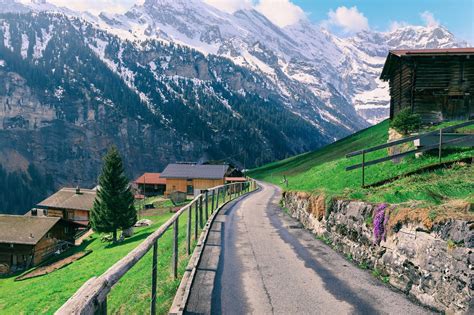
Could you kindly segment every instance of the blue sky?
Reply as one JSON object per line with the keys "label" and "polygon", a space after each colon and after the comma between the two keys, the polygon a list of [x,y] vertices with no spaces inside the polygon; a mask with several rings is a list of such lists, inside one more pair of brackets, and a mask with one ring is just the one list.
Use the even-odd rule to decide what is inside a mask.
{"label": "blue sky", "polygon": [[[314,22],[323,24],[340,35],[348,35],[362,29],[371,29],[384,31],[395,25],[409,24],[413,25],[440,24],[444,25],[458,37],[474,44],[474,0],[340,0],[202,0],[225,11],[232,12],[239,9],[253,7],[265,15],[276,24],[283,26],[293,23],[299,19],[307,17]],[[117,12],[124,12],[135,3],[143,2],[145,0],[48,0],[49,2],[79,10],[86,10],[96,13],[102,11]]]}
{"label": "blue sky", "polygon": [[430,12],[439,23],[445,26],[460,38],[474,42],[474,0],[384,0],[347,0],[343,1],[339,0],[332,0],[328,1],[320,0],[293,0],[293,3],[302,8],[308,15],[311,20],[317,22],[328,18],[328,12],[342,6],[349,8],[354,6],[366,17],[371,28],[379,30],[387,30],[393,22],[403,22],[415,25],[424,25],[425,22],[420,15],[424,12]]}

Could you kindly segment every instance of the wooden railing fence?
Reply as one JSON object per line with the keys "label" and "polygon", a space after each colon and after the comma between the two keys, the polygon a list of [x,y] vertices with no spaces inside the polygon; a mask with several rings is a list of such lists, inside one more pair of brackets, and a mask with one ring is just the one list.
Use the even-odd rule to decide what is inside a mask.
{"label": "wooden railing fence", "polygon": [[[350,171],[355,169],[362,168],[361,186],[365,188],[365,168],[368,166],[378,164],[386,161],[398,159],[412,154],[424,152],[438,149],[439,162],[441,163],[442,153],[443,148],[449,146],[474,146],[474,134],[465,134],[449,133],[458,129],[472,125],[474,125],[474,120],[470,120],[459,124],[447,127],[434,131],[422,134],[412,136],[373,147],[352,152],[347,154],[345,158],[350,158],[355,156],[362,155],[362,162],[357,164],[352,165],[346,168],[346,171]],[[366,159],[366,154],[405,143],[415,141],[417,140],[421,142],[424,141],[429,143],[428,139],[432,138],[437,137],[437,143],[425,145],[419,147],[408,151],[368,161]]]}
{"label": "wooden railing fence", "polygon": [[[60,315],[71,314],[107,314],[107,297],[113,286],[139,261],[152,249],[153,253],[151,274],[152,280],[150,310],[151,315],[156,315],[157,272],[158,260],[158,241],[171,226],[173,226],[173,240],[172,273],[175,280],[178,276],[178,261],[179,257],[178,250],[179,220],[180,216],[187,212],[186,239],[186,255],[191,256],[191,240],[194,233],[194,240],[198,239],[199,226],[202,230],[210,215],[226,202],[257,189],[257,184],[253,179],[246,182],[233,183],[219,186],[206,190],[197,196],[188,204],[175,213],[170,219],[149,236],[133,250],[98,277],[94,277],[85,282],[82,286],[56,313]],[[193,211],[195,219],[194,226],[191,226]]]}

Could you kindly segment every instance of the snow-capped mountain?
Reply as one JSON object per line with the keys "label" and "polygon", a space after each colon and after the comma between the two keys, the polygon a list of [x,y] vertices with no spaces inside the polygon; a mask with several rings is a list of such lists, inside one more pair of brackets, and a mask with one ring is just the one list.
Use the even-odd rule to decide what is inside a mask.
{"label": "snow-capped mountain", "polygon": [[125,155],[127,168],[133,177],[143,171],[159,170],[170,162],[209,159],[231,161],[242,166],[252,166],[317,148],[385,118],[388,111],[388,93],[386,84],[377,80],[389,48],[451,47],[464,45],[443,27],[405,27],[389,32],[364,32],[350,38],[339,38],[326,30],[305,20],[283,28],[276,26],[256,10],[243,10],[228,14],[197,0],[148,0],[123,14],[90,14],[57,7],[44,0],[0,0],[0,164],[7,172],[27,170],[29,165],[35,165],[40,173],[52,176],[55,185],[83,183],[89,185],[95,182],[106,146],[115,143]]}
{"label": "snow-capped mountain", "polygon": [[108,32],[125,40],[142,42],[151,39],[188,46],[206,55],[211,54],[227,58],[236,64],[265,75],[277,93],[281,96],[289,109],[321,129],[320,121],[344,125],[350,129],[354,127],[346,123],[353,118],[349,112],[354,108],[360,116],[370,123],[378,122],[387,116],[389,99],[386,83],[380,81],[378,77],[389,49],[402,48],[466,47],[466,42],[460,42],[444,27],[405,26],[389,32],[364,31],[350,38],[339,38],[319,26],[304,20],[284,28],[276,26],[260,13],[251,9],[238,11],[233,14],[226,13],[200,0],[147,0],[141,5],[136,5],[124,14],[112,14],[102,13],[98,16],[75,12],[49,4],[44,0],[22,0],[24,7],[36,11],[53,11],[79,17]]}

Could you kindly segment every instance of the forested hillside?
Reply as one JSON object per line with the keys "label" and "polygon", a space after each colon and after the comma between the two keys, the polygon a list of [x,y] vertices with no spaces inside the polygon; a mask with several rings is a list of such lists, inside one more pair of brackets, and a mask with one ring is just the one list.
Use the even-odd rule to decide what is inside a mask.
{"label": "forested hillside", "polygon": [[15,214],[24,214],[33,205],[40,201],[46,196],[53,191],[54,185],[52,177],[43,175],[32,165],[29,166],[26,172],[21,171],[7,172],[0,164],[0,213]]}

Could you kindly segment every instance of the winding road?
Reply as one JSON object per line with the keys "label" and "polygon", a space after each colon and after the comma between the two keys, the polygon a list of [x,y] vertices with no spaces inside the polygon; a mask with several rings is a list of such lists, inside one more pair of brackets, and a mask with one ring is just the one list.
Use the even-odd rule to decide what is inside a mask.
{"label": "winding road", "polygon": [[373,277],[370,273],[355,266],[322,242],[318,240],[308,231],[304,230],[298,222],[284,213],[278,205],[281,198],[281,190],[275,186],[260,182],[261,189],[228,204],[220,211],[212,225],[192,287],[186,309],[187,314],[351,314],[428,314],[428,310],[411,302],[405,295],[392,290]]}

